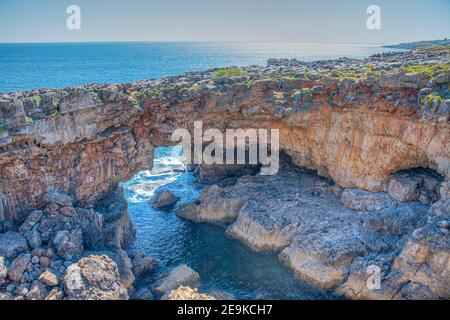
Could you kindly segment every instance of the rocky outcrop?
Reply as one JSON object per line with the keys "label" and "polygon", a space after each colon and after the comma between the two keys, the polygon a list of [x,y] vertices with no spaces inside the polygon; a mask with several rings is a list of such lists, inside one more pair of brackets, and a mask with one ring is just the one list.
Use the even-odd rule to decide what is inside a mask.
{"label": "rocky outcrop", "polygon": [[[279,253],[279,259],[295,272],[297,276],[321,287],[335,289],[339,294],[358,299],[395,299],[446,298],[448,285],[448,264],[449,254],[447,213],[449,205],[447,200],[440,200],[431,207],[414,201],[403,203],[393,199],[385,192],[372,193],[353,189],[337,192],[332,183],[307,170],[296,167],[291,163],[282,163],[280,171],[276,176],[245,176],[238,179],[235,184],[221,188],[215,185],[205,190],[198,203],[181,208],[178,215],[198,222],[223,223],[223,216],[217,212],[234,212],[226,231],[229,235],[240,240],[255,251],[274,251]],[[367,269],[377,265],[382,272],[382,289],[369,289],[367,282],[371,274]],[[418,251],[422,252],[420,260],[414,256]],[[239,199],[241,203],[236,207],[230,206]]]}
{"label": "rocky outcrop", "polygon": [[200,278],[198,273],[186,265],[180,265],[161,277],[155,284],[153,290],[156,294],[163,295],[172,291],[183,285],[196,287]]}
{"label": "rocky outcrop", "polygon": [[[128,290],[132,292],[135,279],[130,258],[122,246],[130,243],[134,236],[134,230],[129,221],[126,202],[120,189],[114,189],[95,207],[99,210],[74,207],[72,197],[55,191],[45,195],[46,205],[38,210],[32,211],[18,228],[18,232],[9,232],[0,234],[0,247],[2,251],[0,269],[0,292],[9,294],[8,298],[22,300],[98,299],[124,299],[128,297]],[[149,257],[141,257],[140,272],[150,272],[148,264]],[[106,199],[108,203],[109,212],[103,211]],[[92,273],[95,268],[96,273]]]}
{"label": "rocky outcrop", "polygon": [[153,206],[155,209],[159,209],[166,208],[172,206],[177,203],[180,198],[180,197],[175,196],[173,193],[168,190],[163,190],[155,195],[155,197],[153,201]]}
{"label": "rocky outcrop", "polygon": [[[449,159],[448,94],[449,72],[445,65],[448,61],[448,52],[444,49],[431,52],[425,50],[382,56],[374,56],[364,60],[344,59],[306,63],[294,61],[272,61],[265,67],[248,67],[237,71],[242,76],[222,77],[217,75],[217,70],[189,73],[176,77],[118,85],[96,85],[5,94],[0,95],[0,177],[0,219],[23,220],[30,210],[44,205],[46,193],[57,191],[67,194],[84,207],[89,207],[110,191],[118,182],[128,180],[137,172],[151,168],[154,147],[174,144],[168,138],[176,127],[192,130],[194,120],[202,120],[204,129],[248,128],[252,127],[280,129],[280,148],[291,156],[296,165],[318,170],[321,175],[331,178],[341,187],[362,189],[370,191],[383,191],[388,187],[390,174],[400,170],[421,167],[433,169],[448,180],[449,176]],[[199,176],[207,181],[209,177],[221,175],[218,170],[204,166],[199,172]],[[222,175],[228,175],[228,167]],[[213,169],[214,175],[208,174]]]}
{"label": "rocky outcrop", "polygon": [[63,279],[64,286],[68,299],[75,300],[123,300],[128,299],[128,292],[121,282],[117,266],[111,259],[104,255],[100,256],[91,256],[83,258],[76,263],[68,267]]}
{"label": "rocky outcrop", "polygon": [[[123,251],[134,239],[135,232],[127,213],[127,205],[118,183],[129,179],[137,172],[151,168],[155,147],[171,145],[170,134],[177,128],[193,129],[193,121],[203,120],[203,129],[261,128],[280,129],[280,149],[294,162],[275,176],[252,176],[259,166],[197,166],[196,171],[201,182],[218,184],[207,188],[197,203],[182,207],[177,215],[194,221],[227,224],[227,233],[258,251],[274,251],[299,276],[324,287],[334,287],[350,297],[448,297],[448,228],[445,210],[450,174],[450,141],[448,86],[450,78],[448,49],[444,48],[375,56],[364,60],[346,59],[305,63],[293,60],[271,60],[266,67],[253,66],[236,70],[239,76],[224,77],[217,70],[189,73],[175,77],[117,85],[90,85],[61,89],[46,89],[0,95],[0,255],[6,258],[7,276],[0,288],[1,296],[20,299],[101,298],[127,298],[126,287],[132,288],[132,277],[148,269],[129,262]],[[362,266],[385,254],[393,257],[383,262],[390,291],[369,294],[360,288]],[[196,280],[195,272],[180,272],[159,283],[157,294],[163,294],[185,283],[176,279]],[[117,264],[110,258],[82,258],[86,250],[107,251],[116,256]],[[52,272],[60,283],[52,288],[49,276],[38,280],[47,271]],[[308,171],[295,169],[293,165],[316,170],[321,179]],[[80,287],[69,288],[66,284],[79,281]],[[20,262],[31,259],[24,271]],[[82,272],[99,268],[90,276]]]}
{"label": "rocky outcrop", "polygon": [[212,296],[207,294],[199,293],[197,288],[193,288],[186,286],[181,286],[177,289],[172,291],[163,299],[170,300],[216,300],[216,298]]}

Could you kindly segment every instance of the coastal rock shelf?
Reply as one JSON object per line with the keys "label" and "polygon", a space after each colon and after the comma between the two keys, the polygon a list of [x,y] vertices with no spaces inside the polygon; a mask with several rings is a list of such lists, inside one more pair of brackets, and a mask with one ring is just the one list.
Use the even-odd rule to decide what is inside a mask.
{"label": "coastal rock shelf", "polygon": [[[263,128],[280,130],[280,149],[291,160],[278,175],[265,177],[248,175],[253,169],[241,168],[232,181],[224,182],[228,168],[203,168],[199,173],[200,180],[218,183],[207,188],[198,203],[184,208],[177,214],[192,221],[229,224],[226,232],[255,250],[279,252],[280,259],[301,277],[352,298],[449,298],[449,212],[450,142],[449,47],[443,47],[372,56],[365,60],[343,59],[307,63],[294,60],[269,60],[267,66],[219,69],[127,84],[89,85],[59,89],[44,89],[0,95],[0,293],[32,298],[91,297],[127,298],[133,290],[133,262],[124,250],[133,240],[135,233],[118,183],[129,180],[137,173],[152,168],[155,147],[174,145],[169,136],[177,128],[193,129],[194,121],[203,121],[203,129]],[[82,292],[72,292],[61,276],[67,268],[77,263],[91,269],[96,266],[113,272],[107,275],[115,285],[112,292],[98,292],[87,278]],[[379,265],[389,289],[374,292],[366,290],[366,266]],[[52,290],[53,277],[48,275],[40,282],[39,276],[53,259],[58,283]],[[76,261],[91,250],[93,258]],[[102,258],[101,250],[111,253]],[[305,169],[315,170],[319,177]]]}

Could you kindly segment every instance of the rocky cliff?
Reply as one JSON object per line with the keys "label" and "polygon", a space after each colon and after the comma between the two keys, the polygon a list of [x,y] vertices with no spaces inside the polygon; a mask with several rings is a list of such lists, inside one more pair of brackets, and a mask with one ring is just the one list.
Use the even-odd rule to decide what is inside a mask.
{"label": "rocky cliff", "polygon": [[91,85],[62,89],[44,89],[35,91],[5,94],[0,95],[0,218],[22,219],[21,215],[43,204],[43,195],[49,191],[57,190],[74,196],[76,201],[84,205],[90,205],[117,183],[128,179],[137,172],[151,167],[154,147],[170,144],[168,136],[176,128],[193,128],[193,120],[202,120],[205,128],[280,128],[280,148],[289,154],[297,165],[317,170],[319,174],[330,178],[342,187],[355,187],[372,191],[385,190],[388,176],[399,170],[417,167],[432,168],[448,180],[450,155],[448,118],[449,110],[448,91],[449,76],[448,63],[448,49],[431,51],[419,50],[415,52],[372,57],[366,60],[345,59],[307,63],[292,61],[269,61],[268,67],[251,67],[240,69],[214,70],[158,80],[116,85]]}
{"label": "rocky cliff", "polygon": [[[450,175],[450,143],[449,48],[439,48],[373,56],[364,60],[344,59],[306,63],[293,60],[269,60],[267,67],[217,69],[128,84],[100,85],[87,85],[62,89],[45,89],[0,95],[0,232],[12,224],[24,221],[34,209],[45,207],[49,193],[60,192],[71,196],[75,207],[100,212],[105,220],[117,221],[104,199],[116,189],[118,182],[129,180],[136,172],[151,168],[154,148],[172,144],[168,138],[175,128],[193,129],[194,120],[203,120],[203,128],[280,128],[280,146],[296,166],[316,170],[320,176],[334,182],[334,190],[340,190],[339,199],[317,204],[317,215],[310,213],[298,219],[291,214],[300,205],[281,196],[293,197],[301,191],[312,192],[311,186],[300,185],[294,190],[299,181],[290,181],[288,192],[271,188],[270,179],[280,179],[283,174],[259,182],[242,179],[237,185],[247,184],[269,198],[278,195],[286,201],[270,202],[269,206],[280,208],[281,222],[267,227],[263,215],[254,216],[261,203],[249,201],[255,197],[234,186],[230,190],[210,189],[201,197],[213,199],[213,207],[227,206],[227,210],[214,212],[224,216],[210,217],[210,209],[192,208],[184,212],[186,217],[196,221],[237,220],[227,231],[257,250],[283,250],[280,258],[298,273],[327,287],[336,286],[346,280],[356,258],[367,251],[367,247],[379,245],[375,253],[392,252],[402,236],[409,235],[416,225],[400,232],[389,232],[376,238],[361,231],[368,214],[353,214],[352,210],[375,211],[390,207],[391,202],[418,201],[427,206],[448,197],[448,182]],[[408,281],[421,276],[414,270],[436,255],[416,257],[423,237],[417,236],[391,264],[409,275]],[[340,223],[349,224],[348,233],[341,237],[318,241],[311,232],[320,214],[329,211],[328,228],[346,230]],[[425,233],[437,223],[432,216],[424,218],[419,208],[411,209],[424,219],[413,215],[412,224],[419,218]],[[417,178],[404,177],[402,171],[417,168],[433,170]],[[439,296],[447,297],[448,291],[441,279],[430,285]],[[325,270],[328,278],[320,279],[303,265],[306,260],[316,271]],[[261,237],[249,238],[248,231],[255,229],[272,230]],[[118,227],[127,229],[129,222],[126,215],[119,215]],[[113,228],[114,247],[119,248],[126,243],[116,243],[121,231]],[[340,254],[335,254],[330,243],[342,243]],[[289,174],[283,179],[274,181],[275,185],[292,180],[295,175]],[[217,204],[225,191],[236,196]],[[438,244],[430,249],[427,241],[427,250],[442,253]],[[448,266],[448,243],[443,256]],[[316,200],[306,197],[304,201],[313,204]],[[441,260],[436,267],[440,271],[443,265]]]}

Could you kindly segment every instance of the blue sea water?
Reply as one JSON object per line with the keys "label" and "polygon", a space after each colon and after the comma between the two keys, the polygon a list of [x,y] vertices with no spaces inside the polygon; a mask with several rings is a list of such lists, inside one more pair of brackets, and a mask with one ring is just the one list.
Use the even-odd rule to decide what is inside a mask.
{"label": "blue sea water", "polygon": [[[129,204],[130,217],[137,231],[137,238],[131,250],[143,251],[159,260],[160,266],[153,275],[143,281],[142,285],[150,285],[165,272],[181,264],[186,264],[198,272],[201,279],[200,292],[226,292],[238,299],[290,299],[307,300],[336,298],[327,291],[314,287],[303,281],[295,278],[292,272],[281,263],[275,254],[253,252],[238,241],[227,237],[224,227],[189,222],[174,215],[180,206],[197,200],[202,188],[191,172],[186,171],[182,161],[180,149],[168,147],[157,148],[153,170],[139,173],[131,181],[122,184]],[[182,199],[174,207],[166,211],[155,210],[149,205],[156,190],[169,190]]]}
{"label": "blue sea water", "polygon": [[0,92],[8,92],[50,87],[55,88],[92,83],[117,83],[156,78],[197,70],[205,70],[210,68],[232,66],[265,65],[268,58],[296,58],[307,61],[343,57],[364,58],[374,53],[394,51],[380,46],[335,44],[291,43],[230,43],[186,42],[125,42],[123,43],[46,43],[0,44]]}

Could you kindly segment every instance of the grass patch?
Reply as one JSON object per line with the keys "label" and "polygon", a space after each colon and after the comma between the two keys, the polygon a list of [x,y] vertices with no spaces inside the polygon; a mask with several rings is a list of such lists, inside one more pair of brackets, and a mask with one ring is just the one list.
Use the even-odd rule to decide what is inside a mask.
{"label": "grass patch", "polygon": [[27,115],[26,120],[28,124],[33,124],[34,120],[32,117],[28,116]]}
{"label": "grass patch", "polygon": [[448,71],[450,65],[448,64],[439,64],[430,66],[417,64],[418,65],[409,64],[411,65],[406,65],[404,68],[406,73],[423,73],[423,72],[427,73],[431,75],[435,72],[438,71]]}
{"label": "grass patch", "polygon": [[212,74],[213,78],[226,77],[236,77],[248,75],[248,72],[243,71],[238,68],[227,68],[223,69],[217,70]]}
{"label": "grass patch", "polygon": [[33,98],[37,104],[38,105],[40,105],[41,100],[41,96],[37,95],[34,95]]}

